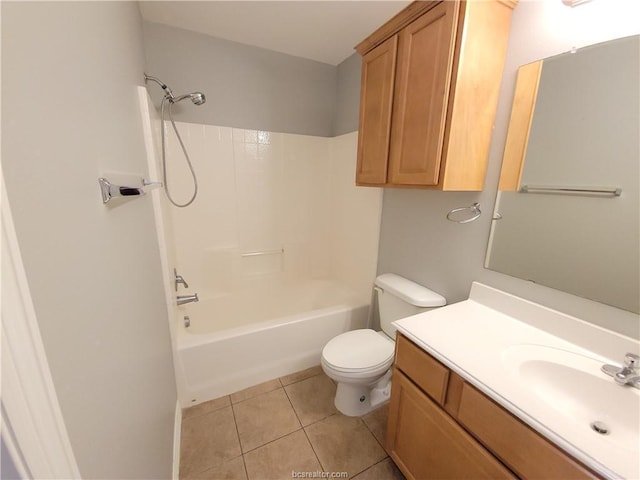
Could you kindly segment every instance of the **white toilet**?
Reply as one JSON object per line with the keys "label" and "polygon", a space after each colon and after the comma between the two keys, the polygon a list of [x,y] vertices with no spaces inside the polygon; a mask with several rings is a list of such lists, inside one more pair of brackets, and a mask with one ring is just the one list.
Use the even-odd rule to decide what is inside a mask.
{"label": "white toilet", "polygon": [[382,332],[377,332],[371,329],[362,329],[350,331],[339,335],[329,341],[322,351],[321,365],[325,373],[338,383],[334,405],[342,413],[348,416],[361,416],[376,408],[389,399],[391,384],[391,368],[393,361],[396,329],[391,323],[396,320],[447,304],[446,299],[433,291],[395,274],[387,273],[376,277],[375,288],[377,292],[379,316]]}

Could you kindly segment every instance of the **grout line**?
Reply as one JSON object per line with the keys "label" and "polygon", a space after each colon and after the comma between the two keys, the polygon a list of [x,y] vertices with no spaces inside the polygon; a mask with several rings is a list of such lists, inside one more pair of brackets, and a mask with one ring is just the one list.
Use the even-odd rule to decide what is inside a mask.
{"label": "grout line", "polygon": [[378,461],[367,467],[363,470],[354,474],[354,475],[349,477],[349,478],[353,478],[365,472],[379,464],[385,461],[391,457],[387,456],[382,459]]}
{"label": "grout line", "polygon": [[256,450],[270,444],[279,440],[283,438],[299,431],[302,430],[302,427],[287,433],[278,437],[268,441],[265,443],[251,449],[247,451],[242,454],[243,456]]}
{"label": "grout line", "polygon": [[[281,379],[285,377],[279,377],[279,381],[280,380],[283,387],[284,387],[296,384],[314,377],[324,374],[324,373],[325,372],[321,371],[319,373],[291,382],[286,385],[283,384]],[[294,374],[296,373],[300,373],[298,372],[294,372]],[[309,368],[313,368],[315,367],[311,367]]]}
{"label": "grout line", "polygon": [[313,444],[308,435],[305,428],[303,427],[302,429],[316,458],[320,467],[323,472],[327,472],[321,461],[315,449]]}
{"label": "grout line", "polygon": [[[323,472],[326,471],[320,460],[312,442],[311,441],[306,431],[305,427],[300,420],[297,412],[294,407],[288,394],[285,388],[283,387],[286,396],[301,426],[305,436],[306,437],[320,467]],[[316,423],[318,422],[313,422]]]}
{"label": "grout line", "polygon": [[225,460],[222,460],[218,463],[211,465],[207,466],[205,469],[201,470],[194,471],[189,473],[188,478],[192,478],[194,475],[198,475],[206,472],[210,470],[219,468],[222,464],[230,462],[238,458],[242,457],[242,454],[239,455]]}
{"label": "grout line", "polygon": [[[271,393],[278,390],[278,389],[282,389],[286,397],[289,402],[293,412],[299,424],[299,428],[285,434],[279,436],[265,443],[255,447],[245,452],[242,448],[242,443],[241,446],[241,450],[244,458],[244,455],[253,451],[283,438],[302,429],[303,428],[302,423],[299,418],[295,409],[291,403],[291,402],[284,387],[279,387],[279,388],[266,393]],[[236,426],[237,429],[237,423]]]}
{"label": "grout line", "polygon": [[236,417],[235,411],[233,403],[229,406],[231,406],[232,413],[234,422],[234,424],[236,431],[241,454],[242,460],[246,478],[249,479],[248,473],[244,456],[244,453],[242,448],[242,444],[240,440],[240,436],[238,427]]}
{"label": "grout line", "polygon": [[[229,399],[231,404],[234,405],[250,400],[264,394],[272,392],[282,387],[282,383],[280,382],[279,378],[275,378],[252,386],[234,393],[229,394]],[[279,387],[275,387],[274,389],[261,392],[249,397],[242,399],[238,401],[233,401],[232,396],[243,391],[256,387],[265,383],[274,382],[272,381],[278,380]]]}
{"label": "grout line", "polygon": [[[229,399],[229,403],[214,409],[206,411],[196,414],[190,414],[185,417],[184,412],[192,408],[197,408],[197,407],[206,403],[214,401],[226,397],[224,396],[211,400],[207,401],[192,407],[188,407],[183,409],[183,420],[188,420],[192,418],[196,418],[205,415],[221,410],[228,407],[232,405],[230,398]],[[225,396],[230,397],[230,394]]]}
{"label": "grout line", "polygon": [[[385,446],[377,437],[373,431],[369,426],[364,420],[362,416],[361,418],[362,422],[378,443],[380,445],[387,456],[388,457],[389,455]],[[382,406],[377,408],[385,408],[385,405]],[[368,412],[370,413],[374,412],[378,409]]]}
{"label": "grout line", "polygon": [[291,400],[287,391],[286,392],[286,388],[282,387],[282,388],[289,403],[302,429],[304,426],[300,419],[300,418]]}

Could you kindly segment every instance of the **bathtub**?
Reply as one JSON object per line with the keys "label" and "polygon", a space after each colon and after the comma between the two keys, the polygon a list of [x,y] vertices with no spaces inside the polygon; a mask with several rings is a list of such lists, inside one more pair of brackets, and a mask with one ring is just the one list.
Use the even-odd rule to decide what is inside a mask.
{"label": "bathtub", "polygon": [[[180,402],[184,408],[240,390],[247,387],[319,364],[322,347],[333,337],[346,331],[368,327],[369,303],[359,300],[344,287],[334,282],[318,280],[258,283],[233,293],[204,297],[198,302],[179,307],[177,345],[177,350],[184,378]],[[183,318],[186,314],[190,320],[190,326],[185,328]]]}

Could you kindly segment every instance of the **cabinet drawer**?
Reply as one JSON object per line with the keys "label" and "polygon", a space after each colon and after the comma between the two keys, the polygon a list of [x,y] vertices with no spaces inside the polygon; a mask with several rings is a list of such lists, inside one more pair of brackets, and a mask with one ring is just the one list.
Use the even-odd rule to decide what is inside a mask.
{"label": "cabinet drawer", "polygon": [[398,333],[397,340],[397,347],[395,363],[396,368],[401,370],[428,395],[441,405],[443,405],[446,393],[449,376],[449,370],[418,347],[405,337]]}
{"label": "cabinet drawer", "polygon": [[458,415],[459,422],[466,426],[475,436],[521,478],[552,478],[573,479],[600,478],[556,447],[533,430],[472,387],[465,383],[463,387]]}

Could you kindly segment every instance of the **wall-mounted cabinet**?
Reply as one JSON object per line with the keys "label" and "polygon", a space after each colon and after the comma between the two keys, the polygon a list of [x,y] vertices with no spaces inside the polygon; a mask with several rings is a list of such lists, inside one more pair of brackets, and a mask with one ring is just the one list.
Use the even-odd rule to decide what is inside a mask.
{"label": "wall-mounted cabinet", "polygon": [[482,190],[507,45],[512,10],[517,2],[504,0],[469,2],[453,1],[431,2],[413,2],[355,48],[363,56],[357,169],[356,184],[365,186],[414,187],[448,190]]}

